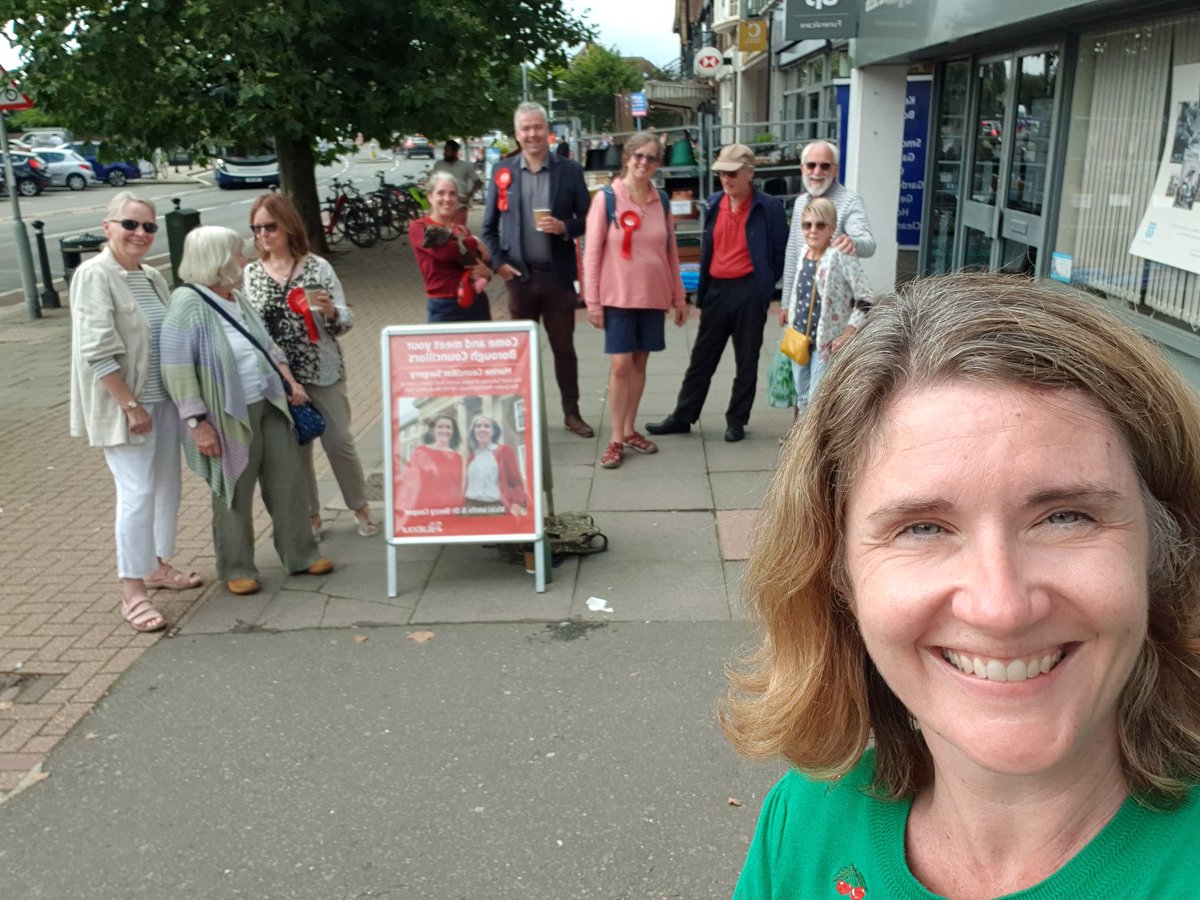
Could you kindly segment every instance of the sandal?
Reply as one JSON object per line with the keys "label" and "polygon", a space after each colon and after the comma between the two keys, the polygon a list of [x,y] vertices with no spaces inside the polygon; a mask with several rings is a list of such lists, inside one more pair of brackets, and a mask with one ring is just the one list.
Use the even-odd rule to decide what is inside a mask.
{"label": "sandal", "polygon": [[649,440],[639,433],[635,431],[623,438],[623,445],[643,454],[653,454],[658,452],[658,447],[654,442]]}
{"label": "sandal", "polygon": [[360,537],[371,537],[377,535],[380,530],[379,525],[373,522],[369,519],[357,519],[357,532]]}
{"label": "sandal", "polygon": [[195,572],[190,570],[185,572],[166,563],[162,563],[159,569],[151,576],[143,581],[148,588],[160,588],[177,591],[187,590],[197,588],[203,585],[201,577]]}
{"label": "sandal", "polygon": [[122,616],[135,631],[142,633],[158,632],[166,627],[166,622],[162,615],[151,605],[147,596],[144,595],[132,598],[122,597],[121,606]]}
{"label": "sandal", "polygon": [[623,450],[621,442],[617,441],[612,441],[608,445],[605,451],[600,458],[600,467],[607,469],[613,469],[617,468],[622,464],[623,458]]}

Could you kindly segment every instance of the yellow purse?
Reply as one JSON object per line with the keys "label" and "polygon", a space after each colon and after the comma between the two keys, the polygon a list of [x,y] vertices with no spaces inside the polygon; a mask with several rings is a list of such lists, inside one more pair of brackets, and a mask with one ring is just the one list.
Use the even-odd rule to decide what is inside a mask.
{"label": "yellow purse", "polygon": [[815,278],[809,304],[808,318],[804,332],[799,331],[789,324],[783,334],[780,344],[780,351],[799,365],[808,365],[810,358],[810,349],[811,339],[808,333],[811,323],[815,297]]}

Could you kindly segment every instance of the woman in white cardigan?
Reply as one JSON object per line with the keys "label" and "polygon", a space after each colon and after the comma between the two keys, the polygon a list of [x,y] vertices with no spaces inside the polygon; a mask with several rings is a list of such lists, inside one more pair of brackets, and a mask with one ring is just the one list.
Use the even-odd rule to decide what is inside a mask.
{"label": "woman in white cardigan", "polygon": [[70,433],[102,448],[116,487],[116,535],[118,575],[122,582],[121,614],[137,632],[160,631],[167,623],[146,596],[148,588],[180,590],[199,587],[202,582],[195,572],[181,572],[166,561],[174,552],[181,486],[180,420],[160,377],[158,337],[170,290],[159,271],[142,263],[158,229],[154,204],[122,190],[110,202],[102,226],[108,239],[106,249],[77,268],[70,281],[72,328],[70,403]]}
{"label": "woman in white cardigan", "polygon": [[870,307],[870,290],[858,259],[829,246],[837,223],[837,213],[833,203],[824,197],[811,199],[803,210],[800,223],[806,247],[805,253],[795,268],[795,275],[785,294],[786,302],[780,313],[780,325],[791,326],[810,336],[810,357],[807,365],[792,362],[796,393],[796,416],[806,408],[819,383],[830,354],[838,351],[862,324]]}

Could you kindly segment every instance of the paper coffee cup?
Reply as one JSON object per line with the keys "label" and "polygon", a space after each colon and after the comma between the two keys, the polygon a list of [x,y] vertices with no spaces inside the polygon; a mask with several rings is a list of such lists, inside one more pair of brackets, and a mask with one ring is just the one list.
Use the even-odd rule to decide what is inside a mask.
{"label": "paper coffee cup", "polygon": [[538,224],[543,216],[549,216],[551,212],[549,208],[535,208],[533,211],[533,223],[535,230],[541,230]]}

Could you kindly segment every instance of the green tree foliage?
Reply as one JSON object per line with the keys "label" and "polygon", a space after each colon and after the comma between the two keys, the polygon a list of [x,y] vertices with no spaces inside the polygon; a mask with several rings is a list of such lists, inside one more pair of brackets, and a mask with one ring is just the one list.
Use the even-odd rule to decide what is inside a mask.
{"label": "green tree foliage", "polygon": [[594,116],[597,130],[609,130],[613,127],[615,110],[615,96],[623,92],[641,89],[644,80],[636,65],[622,58],[616,50],[605,48],[597,44],[590,44],[573,58],[565,72],[558,73],[558,83],[555,88],[557,97],[567,101],[571,113],[586,123]]}
{"label": "green tree foliage", "polygon": [[315,139],[348,139],[359,133],[387,142],[396,131],[419,131],[432,136],[481,132],[512,119],[514,72],[523,60],[541,58],[551,65],[565,61],[564,49],[590,38],[589,28],[566,12],[562,0],[259,0],[89,0],[0,0],[0,22],[9,21],[15,42],[23,48],[23,88],[76,134],[121,141],[131,150],[248,144],[275,139],[284,190],[292,194],[318,240],[319,214],[313,168]]}

